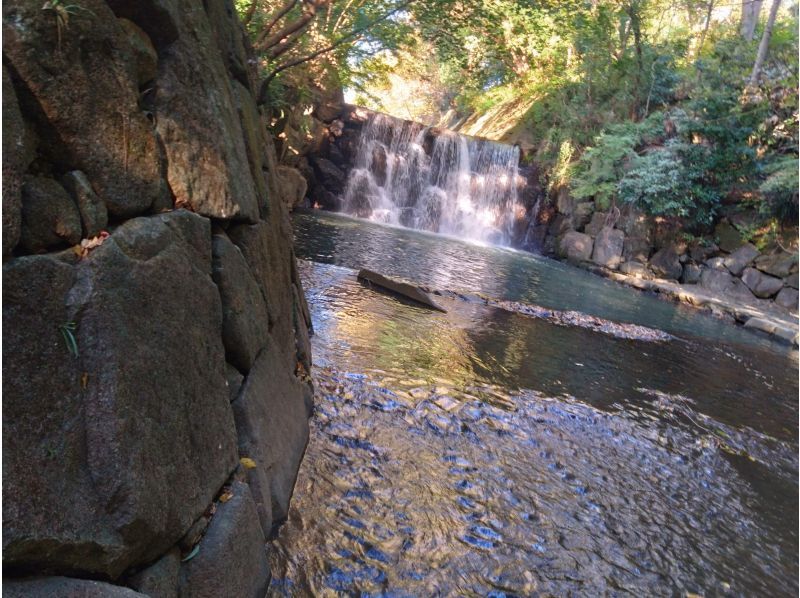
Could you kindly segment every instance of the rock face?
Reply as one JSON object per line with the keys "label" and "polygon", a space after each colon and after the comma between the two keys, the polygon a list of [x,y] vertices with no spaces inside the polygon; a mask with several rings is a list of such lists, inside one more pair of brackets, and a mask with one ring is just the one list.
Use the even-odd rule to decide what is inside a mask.
{"label": "rock face", "polygon": [[614,269],[619,265],[623,249],[624,237],[623,231],[606,226],[599,231],[594,242],[594,247],[592,255],[592,261],[599,265]]}
{"label": "rock face", "polygon": [[660,250],[653,255],[649,263],[650,267],[657,276],[669,279],[680,280],[683,269],[676,251],[672,245],[670,245]]}
{"label": "rock face", "polygon": [[574,231],[570,231],[561,237],[559,243],[559,255],[571,261],[576,262],[587,261],[591,258],[593,247],[593,239],[588,235]]}
{"label": "rock face", "polygon": [[745,268],[759,255],[759,251],[751,244],[745,243],[724,259],[724,264],[733,275],[740,276]]}
{"label": "rock face", "polygon": [[[253,95],[256,79],[242,29],[230,0],[83,0],[57,36],[58,8],[27,0],[10,0],[3,5],[4,101],[3,285],[3,556],[5,593],[16,596],[263,595],[269,580],[264,540],[274,520],[284,517],[307,439],[312,396],[306,373],[311,364],[308,310],[294,261],[287,205],[296,197],[279,184],[275,152]],[[184,563],[180,559],[205,530],[200,554]],[[259,466],[242,474],[239,460],[247,450]],[[87,237],[97,237],[91,247],[69,248]],[[229,502],[220,497],[221,489],[234,489]]]}
{"label": "rock face", "polygon": [[742,280],[747,287],[752,291],[755,296],[762,298],[766,298],[774,296],[783,286],[783,280],[765,274],[754,268],[746,268],[742,275]]}

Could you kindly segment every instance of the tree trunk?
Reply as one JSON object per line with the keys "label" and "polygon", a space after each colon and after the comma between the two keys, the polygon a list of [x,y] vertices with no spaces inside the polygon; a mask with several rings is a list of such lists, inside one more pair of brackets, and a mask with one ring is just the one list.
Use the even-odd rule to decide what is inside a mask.
{"label": "tree trunk", "polygon": [[747,41],[752,41],[758,21],[761,9],[763,4],[763,0],[742,0],[742,8],[740,32],[743,38]]}
{"label": "tree trunk", "polygon": [[751,88],[756,86],[766,57],[772,32],[781,0],[773,0],[767,23],[760,42],[757,55],[748,84]]}

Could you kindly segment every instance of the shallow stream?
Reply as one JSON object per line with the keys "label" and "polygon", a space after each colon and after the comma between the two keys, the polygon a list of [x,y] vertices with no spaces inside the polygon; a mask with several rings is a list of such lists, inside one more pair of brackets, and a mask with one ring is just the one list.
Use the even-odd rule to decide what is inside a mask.
{"label": "shallow stream", "polygon": [[[273,544],[271,595],[444,596],[618,595],[798,595],[798,411],[797,352],[695,310],[653,298],[563,264],[529,254],[322,213],[294,215],[296,250],[313,320],[316,400],[309,445],[296,485],[289,519]],[[436,298],[449,312],[433,312],[363,286],[355,277],[362,266],[444,291],[465,292],[658,328],[674,338],[657,342],[623,339],[585,328],[561,325],[446,295]]]}

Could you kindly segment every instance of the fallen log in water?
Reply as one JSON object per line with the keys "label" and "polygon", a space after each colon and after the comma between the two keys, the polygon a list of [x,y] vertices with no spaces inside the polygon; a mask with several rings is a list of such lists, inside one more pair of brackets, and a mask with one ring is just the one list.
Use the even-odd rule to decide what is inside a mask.
{"label": "fallen log in water", "polygon": [[361,269],[357,276],[358,279],[396,294],[435,310],[447,313],[447,310],[439,305],[430,298],[430,296],[419,287],[408,283],[392,279],[370,270],[366,269]]}

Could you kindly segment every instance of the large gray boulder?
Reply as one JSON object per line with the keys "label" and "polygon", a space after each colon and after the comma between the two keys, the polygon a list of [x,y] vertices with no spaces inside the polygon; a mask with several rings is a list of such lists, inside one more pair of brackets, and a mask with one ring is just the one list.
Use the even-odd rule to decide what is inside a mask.
{"label": "large gray boulder", "polygon": [[143,213],[165,196],[160,153],[153,126],[139,106],[140,97],[133,49],[125,31],[108,5],[101,0],[81,0],[80,9],[70,16],[69,23],[60,36],[55,36],[56,20],[53,10],[43,10],[40,2],[4,2],[3,7],[3,60],[26,93],[19,95],[24,113],[36,118],[37,129],[42,137],[39,149],[45,158],[60,169],[78,169],[85,172],[94,189],[107,205],[109,213],[120,219]]}
{"label": "large gray boulder", "polygon": [[754,268],[746,268],[742,274],[742,280],[746,286],[750,289],[755,296],[762,298],[768,298],[773,296],[779,292],[783,287],[783,283],[782,279],[770,276]]}
{"label": "large gray boulder", "polygon": [[3,579],[3,597],[8,598],[146,598],[147,594],[140,593],[129,588],[98,581],[55,576],[53,577],[37,577],[18,579]]}
{"label": "large gray boulder", "polygon": [[152,108],[156,114],[156,129],[162,140],[167,160],[167,179],[178,206],[188,205],[196,212],[210,217],[255,222],[259,216],[259,198],[246,147],[246,134],[243,130],[232,80],[216,45],[216,38],[205,12],[193,6],[184,8],[178,22],[178,39],[161,52]]}
{"label": "large gray boulder", "polygon": [[315,157],[311,159],[311,164],[314,169],[315,176],[318,182],[328,191],[336,195],[340,195],[344,193],[347,177],[345,173],[331,161],[320,157]]}
{"label": "large gray boulder", "polygon": [[178,547],[174,547],[154,563],[132,575],[126,581],[127,585],[139,592],[152,598],[172,598],[177,595],[179,574],[181,562],[180,551]]}
{"label": "large gray boulder", "polygon": [[792,254],[781,252],[780,253],[760,256],[755,261],[754,267],[761,271],[774,276],[783,278],[788,276],[793,272],[797,272],[798,256],[796,253]]}
{"label": "large gray boulder", "polygon": [[622,254],[624,241],[624,232],[607,226],[600,230],[594,242],[592,261],[599,265],[613,269],[617,268],[620,262]]}
{"label": "large gray boulder", "polygon": [[300,205],[303,201],[305,197],[307,189],[307,182],[304,176],[295,168],[279,165],[276,175],[277,176],[282,200],[290,210]]}
{"label": "large gray boulder", "polygon": [[750,265],[755,258],[759,255],[759,251],[751,243],[745,243],[724,259],[724,264],[731,273],[736,276],[740,276],[745,268]]}
{"label": "large gray boulder", "polygon": [[6,262],[3,271],[3,454],[3,564],[14,571],[67,572],[114,578],[130,566],[150,562],[175,544],[206,508],[237,464],[236,435],[225,379],[225,356],[221,338],[222,318],[219,293],[211,278],[211,237],[208,219],[183,211],[130,220],[79,263],[74,254],[21,257]]}
{"label": "large gray boulder", "polygon": [[576,204],[572,213],[572,226],[575,230],[579,230],[584,227],[590,222],[595,206],[594,202],[580,202]]}
{"label": "large gray boulder", "polygon": [[585,226],[584,230],[585,234],[595,238],[602,228],[606,226],[606,221],[608,214],[604,212],[594,212],[589,223]]}
{"label": "large gray boulder", "polygon": [[213,278],[219,289],[222,301],[223,324],[222,335],[228,361],[240,370],[245,372],[249,370],[259,352],[265,347],[268,340],[269,318],[266,301],[262,292],[241,252],[224,233],[214,235],[212,244],[213,258]]}
{"label": "large gray boulder", "polygon": [[234,481],[230,487],[231,498],[224,502],[219,502],[212,520],[200,543],[197,555],[181,565],[178,593],[179,598],[263,598],[266,594],[270,579],[270,574],[265,537],[260,527],[253,524],[257,517],[255,505],[248,484]]}
{"label": "large gray boulder", "polygon": [[792,311],[798,311],[798,292],[795,288],[784,287],[777,295],[775,299],[775,303],[783,307]]}
{"label": "large gray boulder", "polygon": [[683,270],[677,253],[672,245],[668,245],[655,253],[651,258],[649,262],[649,266],[656,275],[662,278],[674,280],[680,280]]}
{"label": "large gray boulder", "polygon": [[700,279],[700,286],[715,294],[726,298],[739,300],[745,303],[751,303],[755,300],[754,296],[741,280],[731,275],[728,271],[720,269],[703,268]]}
{"label": "large gray boulder", "polygon": [[256,467],[248,471],[248,480],[266,479],[270,495],[265,497],[263,484],[252,484],[255,501],[260,510],[270,508],[273,521],[278,522],[286,518],[290,499],[299,467],[308,438],[308,419],[310,412],[304,396],[307,389],[292,372],[281,366],[275,343],[270,343],[260,355],[248,375],[237,399],[232,403],[239,439],[239,454],[255,461]]}
{"label": "large gray boulder", "polygon": [[558,239],[558,250],[559,256],[573,262],[578,262],[589,261],[592,255],[593,247],[593,239],[588,235],[571,230]]}
{"label": "large gray boulder", "polygon": [[78,244],[81,238],[81,221],[78,209],[74,202],[63,187],[55,180],[45,177],[26,177],[22,189],[22,222],[20,244],[27,252],[37,253],[60,247]]}

